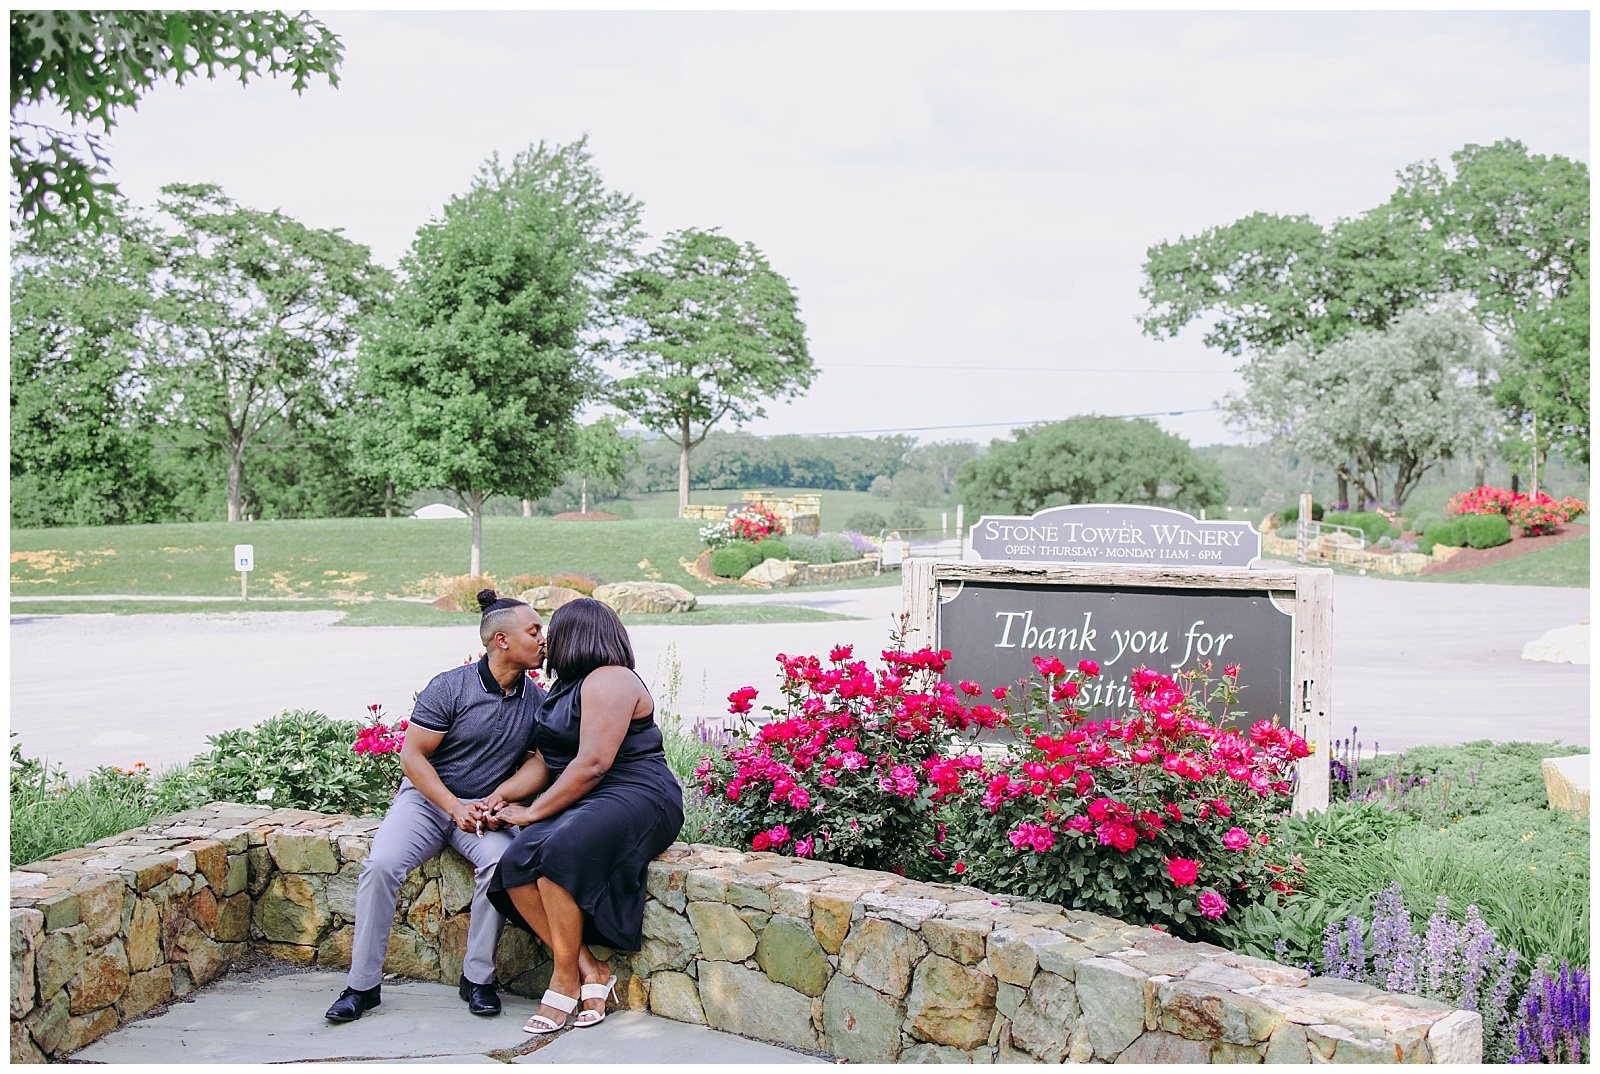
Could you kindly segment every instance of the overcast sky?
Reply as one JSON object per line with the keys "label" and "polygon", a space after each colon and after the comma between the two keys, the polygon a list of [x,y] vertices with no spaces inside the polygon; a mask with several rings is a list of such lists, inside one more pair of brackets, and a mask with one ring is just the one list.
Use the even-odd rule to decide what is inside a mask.
{"label": "overcast sky", "polygon": [[[1233,359],[1200,346],[1198,325],[1167,343],[1140,335],[1140,271],[1146,247],[1257,211],[1310,214],[1324,224],[1384,201],[1405,164],[1511,136],[1537,151],[1589,160],[1588,13],[768,13],[433,13],[318,12],[347,47],[339,86],[295,95],[285,82],[203,83],[157,89],[112,132],[115,177],[134,201],[149,205],[164,182],[217,182],[237,201],[344,231],[393,266],[415,233],[495,150],[507,157],[535,141],[566,142],[585,134],[609,184],[643,199],[645,228],[654,236],[693,225],[755,243],[796,288],[820,376],[808,394],[749,427],[759,433],[939,428],[921,437],[990,439],[1016,424],[1075,415],[1204,410],[1237,383]],[[1160,422],[1197,444],[1235,439],[1214,412],[1161,417]]]}

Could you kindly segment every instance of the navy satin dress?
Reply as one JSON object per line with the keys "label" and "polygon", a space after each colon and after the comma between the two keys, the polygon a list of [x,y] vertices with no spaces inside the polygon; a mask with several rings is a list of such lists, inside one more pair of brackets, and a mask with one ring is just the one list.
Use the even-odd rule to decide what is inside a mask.
{"label": "navy satin dress", "polygon": [[[586,914],[584,942],[629,951],[640,950],[648,863],[675,841],[684,822],[681,787],[667,763],[663,748],[663,735],[652,714],[631,720],[611,767],[594,788],[560,814],[522,827],[501,857],[487,896],[508,921],[527,927],[505,891],[546,877],[570,893]],[[538,708],[532,742],[544,757],[553,783],[578,754],[581,715],[581,678],[570,683],[557,682]]]}

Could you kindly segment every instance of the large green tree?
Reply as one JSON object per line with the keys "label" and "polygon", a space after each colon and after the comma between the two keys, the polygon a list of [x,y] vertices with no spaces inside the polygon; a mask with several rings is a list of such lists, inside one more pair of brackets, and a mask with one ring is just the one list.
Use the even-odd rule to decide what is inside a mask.
{"label": "large green tree", "polygon": [[98,232],[63,228],[15,235],[11,265],[10,348],[10,438],[11,514],[14,525],[33,526],[148,522],[160,518],[167,495],[153,458],[153,436],[143,402],[148,386],[143,377],[144,325],[152,301],[147,281],[156,264],[147,224],[127,206],[111,205]]}
{"label": "large green tree", "polygon": [[1013,441],[994,440],[985,454],[961,465],[955,487],[962,501],[975,513],[1031,514],[1045,507],[1079,503],[1140,503],[1195,511],[1225,504],[1228,492],[1216,463],[1198,457],[1186,440],[1166,432],[1149,419],[1088,416],[1015,430]]}
{"label": "large green tree", "polygon": [[247,453],[280,441],[294,426],[324,419],[345,399],[351,378],[358,321],[378,304],[393,283],[387,270],[373,262],[366,247],[350,242],[337,230],[312,229],[276,211],[266,212],[238,206],[213,185],[165,186],[159,208],[171,223],[154,241],[162,263],[151,318],[152,360],[147,374],[166,423],[194,432],[218,452],[226,468],[225,495],[229,522],[243,518]]}
{"label": "large green tree", "polygon": [[535,145],[503,166],[496,156],[481,169],[468,191],[451,199],[440,216],[421,227],[400,265],[405,277],[393,302],[371,321],[361,344],[357,386],[361,403],[352,420],[356,456],[366,473],[391,479],[400,495],[423,488],[447,488],[460,499],[472,520],[471,574],[481,574],[483,504],[493,494],[539,499],[555,488],[568,470],[578,408],[598,390],[598,379],[585,349],[585,333],[597,322],[596,292],[608,284],[636,240],[639,202],[606,188],[583,140],[564,146]]}
{"label": "large green tree", "polygon": [[622,410],[679,447],[679,514],[689,504],[690,454],[725,419],[739,424],[765,415],[763,400],[793,398],[810,386],[816,375],[792,288],[752,243],[740,243],[711,231],[690,229],[674,233],[639,267],[623,275],[610,296],[623,336],[613,352],[631,371],[613,385],[612,398]]}
{"label": "large green tree", "polygon": [[1529,400],[1523,424],[1585,431],[1562,439],[1563,449],[1587,455],[1587,398],[1557,402],[1557,394],[1495,388],[1496,380],[1572,379],[1559,369],[1546,374],[1530,367],[1528,362],[1573,360],[1574,349],[1516,343],[1527,332],[1545,333],[1550,309],[1587,281],[1590,248],[1588,167],[1578,160],[1531,154],[1519,141],[1505,140],[1488,146],[1468,145],[1453,155],[1449,168],[1427,161],[1402,169],[1394,196],[1380,206],[1323,228],[1307,217],[1257,214],[1149,248],[1141,294],[1148,304],[1141,325],[1152,337],[1171,338],[1195,320],[1210,320],[1204,343],[1235,355],[1260,355],[1297,341],[1317,351],[1360,330],[1384,330],[1408,309],[1433,308],[1448,295],[1505,344],[1499,351],[1479,351],[1482,364],[1469,372],[1481,394]]}
{"label": "large green tree", "polygon": [[1481,448],[1489,437],[1494,417],[1484,397],[1472,384],[1471,371],[1482,366],[1487,348],[1481,327],[1463,311],[1409,311],[1398,315],[1386,330],[1361,330],[1319,349],[1298,340],[1251,359],[1243,368],[1245,390],[1224,400],[1232,420],[1246,430],[1333,467],[1342,484],[1353,484],[1360,499],[1403,504],[1425,473],[1439,462]]}
{"label": "large green tree", "polygon": [[1534,478],[1534,490],[1548,450],[1554,446],[1567,460],[1587,465],[1590,457],[1590,286],[1584,277],[1548,306],[1521,314],[1506,360],[1501,363],[1493,394],[1502,411],[1511,441],[1502,453],[1520,470],[1525,470]]}
{"label": "large green tree", "polygon": [[[100,221],[117,186],[103,178],[109,162],[101,138],[116,122],[119,109],[135,107],[144,93],[170,77],[179,86],[191,76],[233,72],[243,84],[253,75],[290,74],[294,90],[302,92],[314,74],[322,74],[335,86],[343,45],[322,23],[305,12],[292,16],[276,11],[15,10],[10,15],[11,104],[10,147],[13,207],[21,221]],[[64,131],[24,117],[40,106],[56,109],[74,124],[96,125],[98,130]]]}

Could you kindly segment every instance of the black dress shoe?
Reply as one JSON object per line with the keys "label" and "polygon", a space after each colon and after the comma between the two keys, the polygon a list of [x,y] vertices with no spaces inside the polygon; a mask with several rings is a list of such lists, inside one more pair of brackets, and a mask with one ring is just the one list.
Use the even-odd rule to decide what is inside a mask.
{"label": "black dress shoe", "polygon": [[503,1008],[493,982],[486,984],[476,984],[471,982],[463,975],[460,979],[459,996],[468,1003],[471,1014],[486,1016],[499,1014]]}
{"label": "black dress shoe", "polygon": [[375,986],[371,989],[361,990],[346,987],[324,1016],[329,1022],[344,1023],[359,1019],[365,1011],[381,1005],[380,991],[382,986]]}

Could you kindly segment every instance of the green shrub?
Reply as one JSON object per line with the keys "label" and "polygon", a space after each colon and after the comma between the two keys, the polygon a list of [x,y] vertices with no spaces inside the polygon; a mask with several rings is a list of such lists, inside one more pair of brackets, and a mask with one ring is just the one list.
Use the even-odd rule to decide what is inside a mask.
{"label": "green shrub", "polygon": [[791,558],[810,564],[825,564],[831,561],[829,550],[825,542],[814,536],[796,533],[784,538]]}
{"label": "green shrub", "polygon": [[782,540],[774,538],[767,538],[755,544],[755,550],[761,554],[763,561],[770,559],[787,560],[794,558],[788,545]]}
{"label": "green shrub", "polygon": [[738,578],[764,559],[763,554],[757,550],[756,546],[748,542],[734,541],[713,551],[710,560],[710,566],[713,573],[719,577],[730,578]]}
{"label": "green shrub", "polygon": [[829,558],[827,562],[845,562],[860,559],[862,554],[849,539],[841,534],[826,534],[821,537],[821,541],[827,550]]}
{"label": "green shrub", "polygon": [[1382,536],[1399,536],[1400,532],[1384,516],[1372,511],[1336,511],[1327,513],[1321,521],[1326,523],[1351,527],[1361,530],[1365,536],[1369,545],[1375,543]]}
{"label": "green shrub", "polygon": [[298,808],[330,813],[384,813],[398,787],[383,764],[352,750],[361,725],[354,721],[335,720],[317,711],[289,710],[252,728],[229,731],[206,738],[213,748],[193,760],[187,768],[158,780],[163,809],[182,810],[215,801],[270,804],[274,808]]}
{"label": "green shrub", "polygon": [[1423,534],[1431,526],[1445,521],[1442,515],[1436,512],[1419,512],[1413,516],[1406,518],[1406,527],[1408,531],[1418,534]]}
{"label": "green shrub", "polygon": [[130,771],[103,766],[86,779],[70,780],[61,769],[21,755],[15,742],[11,745],[10,796],[10,866],[14,868],[146,824],[152,815],[151,776],[141,765]]}
{"label": "green shrub", "polygon": [[[1297,522],[1299,506],[1297,501],[1278,513],[1282,525],[1287,525]],[[1325,509],[1323,505],[1312,501],[1312,521],[1323,521]]]}
{"label": "green shrub", "polygon": [[1506,517],[1499,515],[1463,515],[1457,521],[1462,527],[1467,544],[1474,549],[1484,549],[1494,547],[1508,543],[1511,539],[1510,522]]}
{"label": "green shrub", "polygon": [[1419,551],[1429,555],[1437,544],[1449,547],[1465,547],[1467,543],[1462,518],[1434,523],[1428,526],[1419,542]]}
{"label": "green shrub", "polygon": [[876,538],[880,532],[888,528],[890,524],[888,520],[882,513],[869,509],[854,512],[846,521],[843,528]]}
{"label": "green shrub", "polygon": [[891,507],[886,517],[886,523],[889,528],[908,530],[920,530],[926,528],[926,521],[921,511],[913,505],[904,503],[899,503]]}

